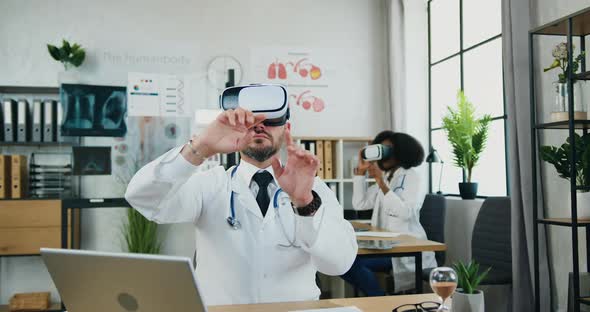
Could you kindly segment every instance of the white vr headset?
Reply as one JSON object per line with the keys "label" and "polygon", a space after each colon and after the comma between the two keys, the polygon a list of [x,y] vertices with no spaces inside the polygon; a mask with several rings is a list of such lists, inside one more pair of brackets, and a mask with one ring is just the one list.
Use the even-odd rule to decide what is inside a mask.
{"label": "white vr headset", "polygon": [[270,84],[252,84],[250,85],[238,86],[226,88],[220,95],[220,106],[223,110],[236,109],[240,107],[249,111],[255,114],[265,114],[266,118],[263,122],[265,126],[279,126],[284,125],[290,116],[287,91],[283,86]]}
{"label": "white vr headset", "polygon": [[391,146],[380,144],[370,145],[365,147],[362,151],[361,155],[364,160],[369,161],[376,161],[392,157],[393,153],[393,149]]}

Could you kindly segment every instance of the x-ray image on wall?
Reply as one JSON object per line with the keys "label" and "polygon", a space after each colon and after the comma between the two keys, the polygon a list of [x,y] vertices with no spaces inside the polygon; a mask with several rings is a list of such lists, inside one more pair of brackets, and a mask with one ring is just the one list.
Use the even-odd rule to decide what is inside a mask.
{"label": "x-ray image on wall", "polygon": [[60,96],[62,104],[64,108],[64,117],[61,125],[62,135],[67,136],[104,136],[121,137],[125,135],[127,130],[125,122],[125,117],[127,110],[126,87],[86,85],[78,84],[62,84],[60,91]]}
{"label": "x-ray image on wall", "polygon": [[74,165],[73,168],[74,175],[111,175],[111,147],[99,147],[73,146]]}

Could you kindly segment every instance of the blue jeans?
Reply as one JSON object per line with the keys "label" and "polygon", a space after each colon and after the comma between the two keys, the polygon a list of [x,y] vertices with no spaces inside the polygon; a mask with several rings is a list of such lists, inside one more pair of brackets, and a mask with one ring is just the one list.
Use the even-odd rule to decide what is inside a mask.
{"label": "blue jeans", "polygon": [[392,262],[390,257],[374,258],[361,258],[357,257],[348,272],[341,276],[346,281],[358,288],[368,296],[384,296],[385,292],[380,286],[374,273],[375,272],[390,272],[392,269]]}

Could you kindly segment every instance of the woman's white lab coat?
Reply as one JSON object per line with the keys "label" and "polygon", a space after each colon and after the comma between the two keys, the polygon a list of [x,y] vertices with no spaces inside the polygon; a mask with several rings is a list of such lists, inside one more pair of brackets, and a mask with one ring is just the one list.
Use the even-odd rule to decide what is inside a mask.
{"label": "woman's white lab coat", "polygon": [[[342,209],[334,194],[320,179],[316,178],[313,188],[321,198],[323,204],[312,218],[295,215],[285,192],[279,198],[279,214],[274,208],[272,199],[264,218],[247,182],[240,178],[240,165],[234,177],[220,166],[206,171],[200,171],[181,156],[180,147],[170,151],[142,168],[129,183],[125,196],[131,205],[147,218],[160,223],[173,223],[190,222],[195,225],[197,257],[196,275],[206,305],[306,300],[318,299],[320,292],[315,283],[316,271],[331,275],[341,275],[349,269],[357,253],[357,244],[353,228],[343,217]],[[230,192],[234,191],[235,213],[242,227],[237,230],[229,226],[227,219],[230,215]],[[295,243],[299,248],[278,246],[287,244],[295,239]]]}
{"label": "woman's white lab coat", "polygon": [[[353,209],[358,210],[368,210],[373,209],[371,225],[391,231],[411,235],[420,239],[427,239],[426,234],[419,221],[420,211],[425,195],[418,173],[413,169],[398,168],[395,172],[389,184],[390,191],[385,195],[377,184],[367,187],[365,176],[354,176],[353,181]],[[405,257],[403,258],[392,258],[392,263],[395,281],[395,290],[398,291],[413,288],[415,281],[414,275],[415,265],[414,258]],[[423,252],[423,268],[437,267],[433,252]],[[387,177],[383,178],[387,181]]]}

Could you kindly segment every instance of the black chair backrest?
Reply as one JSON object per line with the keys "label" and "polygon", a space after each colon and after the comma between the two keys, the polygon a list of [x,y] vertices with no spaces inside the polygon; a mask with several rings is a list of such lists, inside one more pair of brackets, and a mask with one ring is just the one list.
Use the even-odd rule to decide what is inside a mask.
{"label": "black chair backrest", "polygon": [[[429,240],[444,243],[444,228],[446,208],[446,200],[442,195],[432,194],[427,194],[425,198],[424,202],[420,211],[420,222],[424,229]],[[445,255],[444,251],[435,252],[435,255],[438,266],[443,266],[445,259]]]}
{"label": "black chair backrest", "polygon": [[476,261],[483,267],[492,267],[493,275],[512,277],[511,233],[511,216],[510,201],[509,197],[489,197],[483,202],[475,222],[472,238],[472,259]]}

